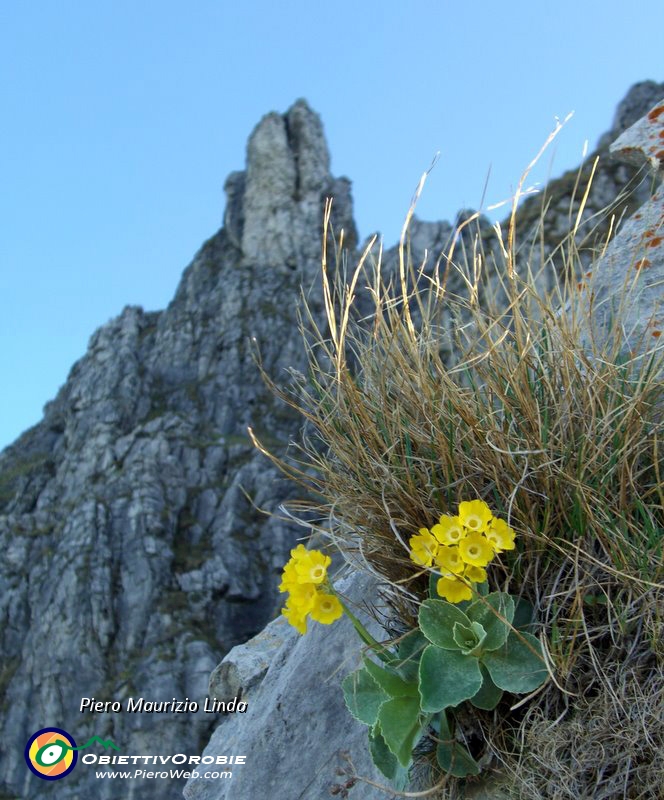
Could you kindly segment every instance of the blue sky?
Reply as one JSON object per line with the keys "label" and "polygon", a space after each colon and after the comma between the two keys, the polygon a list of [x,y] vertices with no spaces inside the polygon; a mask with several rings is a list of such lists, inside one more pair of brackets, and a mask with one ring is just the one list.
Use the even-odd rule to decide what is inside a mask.
{"label": "blue sky", "polygon": [[304,96],[322,117],[332,155],[332,172],[351,178],[360,237],[380,229],[387,245],[394,244],[418,179],[438,150],[441,156],[417,209],[424,219],[452,219],[459,208],[479,205],[489,168],[488,205],[507,197],[559,117],[576,112],[533,179],[543,180],[578,164],[585,139],[592,147],[611,122],[615,106],[636,80],[664,80],[664,4],[659,0],[641,0],[637,12],[616,1],[476,3],[419,1],[253,2],[146,0],[34,0],[0,5],[0,87],[2,146],[0,153],[0,371],[3,385],[0,419],[0,449],[41,418],[42,405],[54,396],[95,329],[131,303],[158,310],[170,301],[181,274],[200,244],[220,227],[224,203],[222,185],[229,172],[243,167],[247,137],[261,116],[274,109],[283,113],[296,98]]}

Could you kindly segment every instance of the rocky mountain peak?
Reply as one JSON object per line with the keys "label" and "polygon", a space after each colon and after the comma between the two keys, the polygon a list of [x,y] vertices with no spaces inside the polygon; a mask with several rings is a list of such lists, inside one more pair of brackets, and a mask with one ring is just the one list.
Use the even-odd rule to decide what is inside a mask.
{"label": "rocky mountain peak", "polygon": [[[247,149],[247,163],[245,172],[231,174],[226,183],[227,204],[224,224],[230,238],[241,250],[247,263],[278,269],[300,269],[311,261],[317,263],[320,251],[320,235],[322,219],[321,195],[334,196],[341,223],[353,243],[357,239],[350,204],[350,183],[343,179],[335,181],[330,174],[330,157],[320,118],[301,98],[284,114],[270,113],[263,117],[249,138]],[[319,232],[318,240],[311,234]]]}
{"label": "rocky mountain peak", "polygon": [[[286,367],[303,367],[295,307],[301,286],[313,287],[318,270],[325,197],[335,196],[333,224],[354,236],[350,182],[330,176],[328,151],[319,117],[301,100],[285,114],[267,114],[249,138],[246,169],[229,176],[225,226],[205,242],[185,271],[168,309],[151,313],[132,305],[92,335],[87,352],[74,366],[56,398],[46,406],[44,419],[0,455],[0,614],[0,689],[5,736],[0,744],[0,795],[78,797],[88,776],[80,769],[63,784],[50,785],[27,773],[20,743],[48,723],[64,728],[84,741],[94,735],[110,737],[125,752],[197,752],[216,715],[168,715],[157,720],[130,714],[93,716],[79,713],[82,696],[127,703],[128,698],[205,700],[209,672],[229,648],[261,629],[276,612],[278,572],[299,531],[265,514],[291,491],[252,446],[246,432],[249,423],[271,447],[284,448],[300,424],[266,390],[253,359],[252,340],[259,346],[264,366],[277,380],[284,380]],[[168,790],[154,784],[141,790],[142,797],[177,797],[180,792],[176,781]],[[93,790],[98,798],[126,796],[110,782]],[[309,292],[313,305],[323,308],[319,289]]]}

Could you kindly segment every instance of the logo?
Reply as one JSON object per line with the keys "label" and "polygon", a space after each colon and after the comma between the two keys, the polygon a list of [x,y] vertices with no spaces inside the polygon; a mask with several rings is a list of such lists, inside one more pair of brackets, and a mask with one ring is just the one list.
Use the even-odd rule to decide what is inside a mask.
{"label": "logo", "polygon": [[78,760],[78,751],[98,741],[102,746],[120,750],[111,740],[106,741],[95,735],[82,746],[77,747],[74,738],[67,732],[61,729],[52,727],[39,730],[31,736],[26,745],[24,753],[27,765],[34,774],[45,780],[58,780],[69,774],[74,768]]}
{"label": "logo", "polygon": [[54,728],[46,728],[38,731],[31,736],[25,747],[25,760],[30,770],[41,779],[48,780],[58,780],[69,774],[74,768],[78,759],[78,754],[75,741],[71,735],[62,729]]}

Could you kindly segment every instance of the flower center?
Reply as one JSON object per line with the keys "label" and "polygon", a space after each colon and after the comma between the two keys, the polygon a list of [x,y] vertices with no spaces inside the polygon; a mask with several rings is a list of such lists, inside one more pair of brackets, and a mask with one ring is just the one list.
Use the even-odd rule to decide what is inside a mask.
{"label": "flower center", "polygon": [[314,567],[311,573],[312,578],[316,579],[324,576],[325,571],[323,567],[321,566],[317,566],[315,567]]}
{"label": "flower center", "polygon": [[477,518],[471,517],[467,520],[467,523],[468,527],[475,529],[479,527],[481,521]]}
{"label": "flower center", "polygon": [[468,553],[471,557],[475,557],[479,555],[479,550],[476,546],[472,546],[468,548]]}

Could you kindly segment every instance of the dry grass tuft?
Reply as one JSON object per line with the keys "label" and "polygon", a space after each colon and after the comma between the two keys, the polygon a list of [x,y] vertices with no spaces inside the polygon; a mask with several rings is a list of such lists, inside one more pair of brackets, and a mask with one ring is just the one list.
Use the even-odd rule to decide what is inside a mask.
{"label": "dry grass tuft", "polygon": [[608,800],[612,798],[659,798],[662,790],[662,756],[664,752],[664,673],[662,669],[634,668],[621,669],[614,664],[606,682],[595,691],[574,701],[574,711],[556,724],[547,719],[538,705],[532,705],[521,727],[524,745],[515,764],[511,764],[512,778],[516,796],[529,799],[574,800],[585,798]]}
{"label": "dry grass tuft", "polygon": [[[339,252],[334,277],[323,254],[323,284],[328,328],[321,329],[304,303],[301,326],[310,370],[289,392],[271,386],[306,419],[306,434],[286,461],[270,456],[287,474],[307,488],[309,498],[291,509],[293,514],[317,520],[353,563],[378,574],[389,586],[392,606],[405,625],[413,624],[427,581],[408,558],[408,538],[465,499],[481,497],[517,531],[517,552],[490,569],[490,585],[531,600],[555,678],[524,707],[511,711],[506,703],[491,714],[478,712],[485,753],[495,753],[505,773],[516,775],[514,796],[540,798],[593,797],[651,797],[653,774],[644,755],[662,748],[663,582],[662,350],[643,356],[624,357],[619,319],[607,339],[588,353],[580,345],[583,330],[592,324],[592,310],[578,301],[580,231],[576,229],[549,255],[535,240],[518,246],[514,212],[505,238],[497,226],[491,246],[474,229],[472,216],[437,262],[410,263],[405,223],[398,271],[383,275],[380,250],[370,245],[351,274]],[[597,246],[591,220],[585,241]]]}

